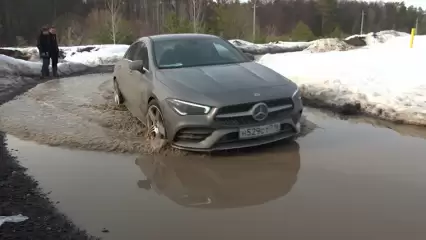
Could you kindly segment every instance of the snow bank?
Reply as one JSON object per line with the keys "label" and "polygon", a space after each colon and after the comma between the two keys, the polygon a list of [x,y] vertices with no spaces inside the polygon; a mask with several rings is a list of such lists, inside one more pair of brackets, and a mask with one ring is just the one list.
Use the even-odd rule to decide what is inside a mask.
{"label": "snow bank", "polygon": [[[109,44],[104,45],[88,45],[82,46],[60,47],[60,57],[63,61],[68,62],[79,63],[90,66],[109,65],[113,64],[123,57],[129,46],[130,45],[123,45],[119,44],[115,45]],[[21,52],[25,55],[31,56],[29,61],[40,61],[38,49],[36,47],[18,48],[14,48],[10,47],[3,49],[16,50]]]}
{"label": "snow bank", "polygon": [[322,52],[337,51],[345,51],[350,50],[355,48],[356,47],[352,46],[341,40],[336,38],[330,38],[328,39],[321,39],[311,42],[310,46],[305,49],[304,51],[308,51],[312,53]]}
{"label": "snow bank", "polygon": [[308,42],[281,42],[262,44],[255,44],[247,41],[236,39],[232,39],[234,40],[229,40],[229,42],[244,52],[256,55],[259,55],[271,53],[283,53],[301,51],[308,47],[311,44]]}
{"label": "snow bank", "polygon": [[[127,45],[90,45],[88,46],[60,47],[62,58],[58,66],[58,73],[63,76],[65,76],[85,71],[94,67],[106,65],[112,65],[123,57],[129,46]],[[17,59],[0,54],[0,75],[15,75],[32,77],[40,75],[41,67],[41,62],[39,56],[38,49],[35,47],[29,47],[25,48],[3,48],[6,49],[20,51],[23,55],[30,56],[28,61]]]}
{"label": "snow bank", "polygon": [[[411,36],[409,35],[407,36],[397,37],[389,40],[383,44],[375,45],[374,48],[379,48],[391,50],[391,49],[400,48],[408,48],[409,46]],[[416,51],[420,51],[418,50],[425,51],[426,49],[426,36],[422,35],[418,35],[420,36],[415,36],[413,46]],[[423,56],[423,62],[425,58]]]}
{"label": "snow bank", "polygon": [[[77,63],[81,63],[89,66],[110,65],[114,64],[123,57],[129,46],[130,45],[93,45],[89,46],[67,47],[61,48],[64,50],[65,56],[64,61]],[[81,51],[85,49],[87,51]]]}
{"label": "snow bank", "polygon": [[354,35],[342,40],[333,38],[325,39],[321,39],[309,42],[278,42],[263,44],[256,44],[243,40],[237,39],[229,40],[231,43],[244,52],[256,55],[279,53],[283,53],[296,52],[305,50],[311,52],[343,51],[347,51],[356,47],[370,46],[384,43],[398,37],[409,36],[409,34],[392,30],[388,30],[375,33],[370,33],[362,35]]}
{"label": "snow bank", "polygon": [[[41,66],[42,66],[41,62],[33,62],[17,59],[3,55],[0,55],[0,75],[5,76],[10,75],[27,76],[29,77],[40,76],[41,72]],[[59,63],[58,66],[58,73],[63,76],[70,75],[74,73],[82,72],[88,69],[89,67],[83,64],[79,63]]]}
{"label": "snow bank", "polygon": [[376,32],[372,32],[367,34],[359,35],[354,35],[349,37],[345,39],[345,43],[346,42],[350,44],[353,43],[358,43],[353,45],[358,46],[370,46],[385,43],[390,40],[395,38],[398,37],[410,36],[410,34],[393,30],[386,30],[384,31]]}
{"label": "snow bank", "polygon": [[415,41],[417,45],[412,49],[408,48],[407,38],[403,37],[390,40],[385,44],[374,47],[356,49],[351,51],[318,53],[303,52],[283,54],[268,54],[259,59],[259,63],[271,68],[299,84],[306,99],[315,104],[340,109],[350,106],[358,111],[373,115],[383,119],[411,124],[426,125],[426,84],[424,72],[424,61],[426,54],[426,36],[418,36]]}

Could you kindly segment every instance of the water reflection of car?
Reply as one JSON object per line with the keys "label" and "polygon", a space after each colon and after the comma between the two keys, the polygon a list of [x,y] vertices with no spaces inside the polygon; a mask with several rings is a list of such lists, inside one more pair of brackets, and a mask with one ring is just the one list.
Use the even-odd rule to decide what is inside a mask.
{"label": "water reflection of car", "polygon": [[113,75],[114,89],[114,98],[117,104],[124,104],[134,116],[138,117],[147,127],[149,137],[168,141],[176,148],[197,151],[206,151],[230,149],[255,146],[293,137],[300,131],[300,119],[303,107],[299,90],[296,84],[272,70],[255,62],[227,41],[215,36],[199,34],[172,34],[145,37],[138,40],[130,46],[123,59],[116,64]]}
{"label": "water reflection of car", "polygon": [[142,156],[136,159],[136,163],[147,178],[138,182],[138,186],[143,189],[153,190],[180,205],[187,207],[215,209],[234,208],[257,205],[282,197],[289,193],[296,181],[298,172],[300,168],[300,161],[299,146],[295,141],[289,144],[277,146],[258,153],[213,157],[187,156],[181,158],[162,156]]}

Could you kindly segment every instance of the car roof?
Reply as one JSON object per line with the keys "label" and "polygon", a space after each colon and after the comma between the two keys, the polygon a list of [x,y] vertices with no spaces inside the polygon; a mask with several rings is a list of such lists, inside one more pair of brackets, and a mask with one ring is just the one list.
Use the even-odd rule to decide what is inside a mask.
{"label": "car roof", "polygon": [[219,37],[212,35],[206,34],[186,33],[183,33],[179,34],[166,34],[154,35],[147,37],[149,38],[153,41],[155,42],[156,41],[173,40],[192,39],[204,39],[219,38]]}

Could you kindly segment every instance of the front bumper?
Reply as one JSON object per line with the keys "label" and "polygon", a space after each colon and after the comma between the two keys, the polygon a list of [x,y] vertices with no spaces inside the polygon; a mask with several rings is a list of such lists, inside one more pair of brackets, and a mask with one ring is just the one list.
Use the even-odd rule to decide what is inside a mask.
{"label": "front bumper", "polygon": [[172,146],[176,148],[189,151],[206,152],[226,150],[245,148],[258,146],[282,140],[291,138],[297,135],[300,130],[300,123],[297,123],[292,130],[285,130],[273,135],[265,136],[257,138],[243,140],[239,140],[228,142],[221,142],[222,137],[233,134],[238,135],[238,130],[219,129],[213,132],[213,134],[202,141],[197,143],[185,142],[184,141],[172,142]]}
{"label": "front bumper", "polygon": [[[173,147],[184,150],[193,151],[206,152],[235,149],[257,146],[291,138],[297,135],[300,131],[300,120],[303,108],[301,104],[295,104],[292,110],[280,112],[263,121],[259,122],[253,121],[249,122],[237,123],[218,121],[215,118],[217,108],[207,115],[203,116],[179,116],[173,110],[166,106],[163,113],[166,120],[166,125],[168,137]],[[239,139],[239,134],[240,128],[254,127],[266,125],[275,123],[279,123],[281,127],[279,132],[274,134],[250,139]]]}

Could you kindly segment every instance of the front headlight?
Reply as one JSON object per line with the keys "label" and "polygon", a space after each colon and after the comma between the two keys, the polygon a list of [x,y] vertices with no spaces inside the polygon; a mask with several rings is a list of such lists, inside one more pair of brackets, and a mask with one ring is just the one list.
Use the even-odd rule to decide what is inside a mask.
{"label": "front headlight", "polygon": [[293,92],[292,98],[294,99],[301,100],[302,98],[301,93],[299,88],[298,87],[294,93]]}
{"label": "front headlight", "polygon": [[209,113],[211,109],[211,107],[197,104],[184,101],[175,99],[167,99],[167,101],[169,105],[174,111],[180,115],[184,116],[187,115],[204,115]]}

